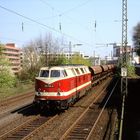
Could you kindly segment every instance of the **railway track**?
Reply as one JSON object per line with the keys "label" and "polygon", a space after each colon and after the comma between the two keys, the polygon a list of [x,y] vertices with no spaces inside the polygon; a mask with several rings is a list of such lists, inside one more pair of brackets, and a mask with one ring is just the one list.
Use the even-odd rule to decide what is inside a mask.
{"label": "railway track", "polygon": [[[106,95],[103,93],[99,94],[96,98],[96,100],[94,104],[92,102],[89,106],[73,124],[65,133],[61,138],[60,140],[75,140],[79,139],[88,140],[90,139],[92,135],[94,130],[97,129],[96,126],[103,113],[106,106],[109,100],[112,95],[115,88],[118,82],[117,82],[105,102],[102,108],[100,108],[100,104],[103,99],[105,96]],[[100,96],[103,95],[104,95],[104,96]]]}
{"label": "railway track", "polygon": [[11,112],[13,112],[17,110],[21,110],[19,109],[23,108],[27,106],[29,106],[33,103],[31,102],[33,99],[32,100],[33,96],[33,92],[32,92],[25,94],[16,96],[11,98],[6,99],[2,101],[1,100],[0,107],[0,117],[7,114]]}
{"label": "railway track", "polygon": [[0,107],[5,106],[6,106],[13,103],[18,101],[21,100],[31,97],[34,95],[34,92],[30,92],[30,93],[23,94],[21,95],[20,93],[20,95],[9,98],[6,99],[1,101],[0,106]]}
{"label": "railway track", "polygon": [[24,139],[29,139],[32,135],[38,131],[39,131],[40,128],[45,127],[45,125],[51,121],[56,117],[58,116],[56,115],[52,117],[53,116],[47,116],[49,117],[43,116],[38,115],[31,118],[31,119],[25,122],[19,126],[12,130],[0,136],[0,139],[4,140],[8,140],[6,139],[10,140],[21,139],[19,140]]}

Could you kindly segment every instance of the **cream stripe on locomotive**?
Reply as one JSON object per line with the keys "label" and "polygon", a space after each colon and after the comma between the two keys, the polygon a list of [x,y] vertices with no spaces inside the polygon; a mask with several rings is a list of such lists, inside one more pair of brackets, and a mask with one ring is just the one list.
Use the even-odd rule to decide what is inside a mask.
{"label": "cream stripe on locomotive", "polygon": [[60,94],[60,96],[67,96],[77,91],[78,90],[82,89],[83,88],[91,85],[91,81],[88,82],[82,85],[77,87],[78,88],[73,88],[73,89],[66,92],[61,92],[60,90],[60,92],[58,91],[58,92],[38,92],[34,93],[38,96],[58,96],[58,93],[59,92]]}

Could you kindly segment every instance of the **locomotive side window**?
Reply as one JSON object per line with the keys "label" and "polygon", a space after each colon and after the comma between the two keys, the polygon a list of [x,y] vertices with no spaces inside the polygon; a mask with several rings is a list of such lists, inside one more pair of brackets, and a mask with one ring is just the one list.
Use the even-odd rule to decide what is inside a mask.
{"label": "locomotive side window", "polygon": [[66,71],[65,70],[61,70],[60,73],[60,77],[66,77],[67,75]]}
{"label": "locomotive side window", "polygon": [[80,68],[80,69],[84,75],[84,71],[83,68]]}
{"label": "locomotive side window", "polygon": [[41,70],[40,73],[40,77],[49,77],[49,70]]}
{"label": "locomotive side window", "polygon": [[75,70],[78,75],[80,74],[80,72],[78,68],[75,69]]}
{"label": "locomotive side window", "polygon": [[71,68],[73,75],[77,75],[76,74],[73,68],[72,70]]}
{"label": "locomotive side window", "polygon": [[69,75],[67,73],[66,70],[62,70],[62,72],[64,76],[65,77]]}
{"label": "locomotive side window", "polygon": [[87,74],[87,71],[85,67],[84,69]]}
{"label": "locomotive side window", "polygon": [[60,70],[51,70],[51,74],[50,77],[60,77]]}

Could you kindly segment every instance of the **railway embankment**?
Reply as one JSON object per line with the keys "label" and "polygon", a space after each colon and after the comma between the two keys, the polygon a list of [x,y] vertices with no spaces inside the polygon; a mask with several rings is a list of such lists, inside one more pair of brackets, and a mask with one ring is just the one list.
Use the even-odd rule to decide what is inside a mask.
{"label": "railway embankment", "polygon": [[[139,140],[140,138],[140,78],[134,78],[136,79],[130,78],[128,80],[128,93],[126,97],[125,108],[124,118],[123,131],[122,139],[125,140]],[[140,76],[140,67],[136,67],[136,74]]]}

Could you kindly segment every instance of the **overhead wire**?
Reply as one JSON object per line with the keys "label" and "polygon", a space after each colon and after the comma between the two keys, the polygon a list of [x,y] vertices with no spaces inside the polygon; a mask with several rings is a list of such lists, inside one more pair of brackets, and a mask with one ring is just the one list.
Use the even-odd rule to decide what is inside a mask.
{"label": "overhead wire", "polygon": [[91,46],[92,45],[88,43],[75,38],[75,37],[72,36],[65,33],[63,33],[56,29],[46,25],[37,21],[33,19],[18,13],[10,9],[4,7],[0,5],[0,9],[1,8],[7,11],[22,17],[28,20],[40,25],[54,31],[64,35],[65,36],[70,37],[68,38],[72,38],[79,41],[89,45]]}
{"label": "overhead wire", "polygon": [[72,36],[62,32],[58,30],[47,25],[40,22],[38,22],[38,21],[23,15],[15,11],[5,7],[1,5],[0,4],[0,8],[5,10],[9,12],[19,16],[28,20],[42,26],[43,27],[51,30],[61,34],[68,37],[83,43],[88,45],[91,46],[92,46],[92,45],[88,43],[75,38],[75,37]]}
{"label": "overhead wire", "polygon": [[53,9],[55,8],[50,5],[50,4],[43,0],[38,0],[40,1],[52,9]]}
{"label": "overhead wire", "polygon": [[[49,17],[43,18],[46,19],[52,18],[61,17],[74,10],[75,9],[77,9],[81,7],[86,5],[87,3],[91,1],[92,0],[87,0],[82,3],[78,5],[63,12],[58,10],[58,9],[55,8],[47,2],[43,0],[38,0],[40,1],[52,9],[59,13],[59,14],[54,15]],[[67,14],[68,19],[72,21],[73,23],[73,21],[78,25],[82,26],[83,27],[87,30],[87,29],[90,30],[89,28],[82,25],[82,23],[79,23],[74,20],[76,19],[73,19],[69,16]]]}
{"label": "overhead wire", "polygon": [[63,12],[60,14],[62,15],[66,14],[76,9],[81,8],[81,7],[86,5],[87,3],[91,1],[92,0],[87,0],[82,3],[74,7]]}
{"label": "overhead wire", "polygon": [[[92,0],[87,0],[82,3],[78,5],[63,12],[60,11],[55,8],[47,2],[43,0],[39,0],[41,1],[52,9],[58,12],[60,14],[54,15],[53,14],[52,18],[59,17],[57,16],[61,17],[64,16],[70,12],[73,12],[74,10],[86,5],[86,4],[90,2]],[[97,46],[96,45],[96,41],[97,35],[99,39],[100,35],[98,36],[96,29],[97,29],[97,22],[95,19],[93,24],[90,24],[94,26],[92,26],[95,33],[95,42],[94,46]],[[78,23],[70,17],[67,15],[67,18],[70,20],[72,20],[72,22],[77,24],[81,26],[81,22],[80,24]],[[113,20],[113,22],[118,22],[121,20]],[[88,28],[84,26],[84,27],[87,31],[87,28],[89,31],[89,28]],[[106,22],[110,22],[108,21],[102,21],[102,23]],[[61,25],[59,21],[59,26],[59,27],[63,28],[60,26]],[[51,18],[52,17],[49,17],[47,18]],[[94,45],[91,45],[89,46],[93,46]]]}
{"label": "overhead wire", "polygon": [[[87,0],[80,4],[79,4],[76,6],[67,10],[63,12],[60,11],[55,8],[47,2],[43,0],[38,0],[40,1],[52,9],[54,9],[61,14],[58,15],[62,15],[67,14],[67,13],[72,11],[72,13],[74,9],[77,9],[81,7],[86,5],[87,3],[91,1],[92,0]],[[58,16],[57,14],[56,16]]]}
{"label": "overhead wire", "polygon": [[[44,4],[48,6],[52,9],[54,9],[61,14],[58,15],[64,15],[70,12],[73,12],[74,9],[82,8],[81,7],[86,5],[87,3],[91,1],[92,0],[87,0],[82,3],[77,5],[77,6],[74,7],[62,12],[58,10],[51,5],[45,1],[43,0],[38,0],[40,1],[44,3]],[[56,16],[58,16],[57,14]]]}

